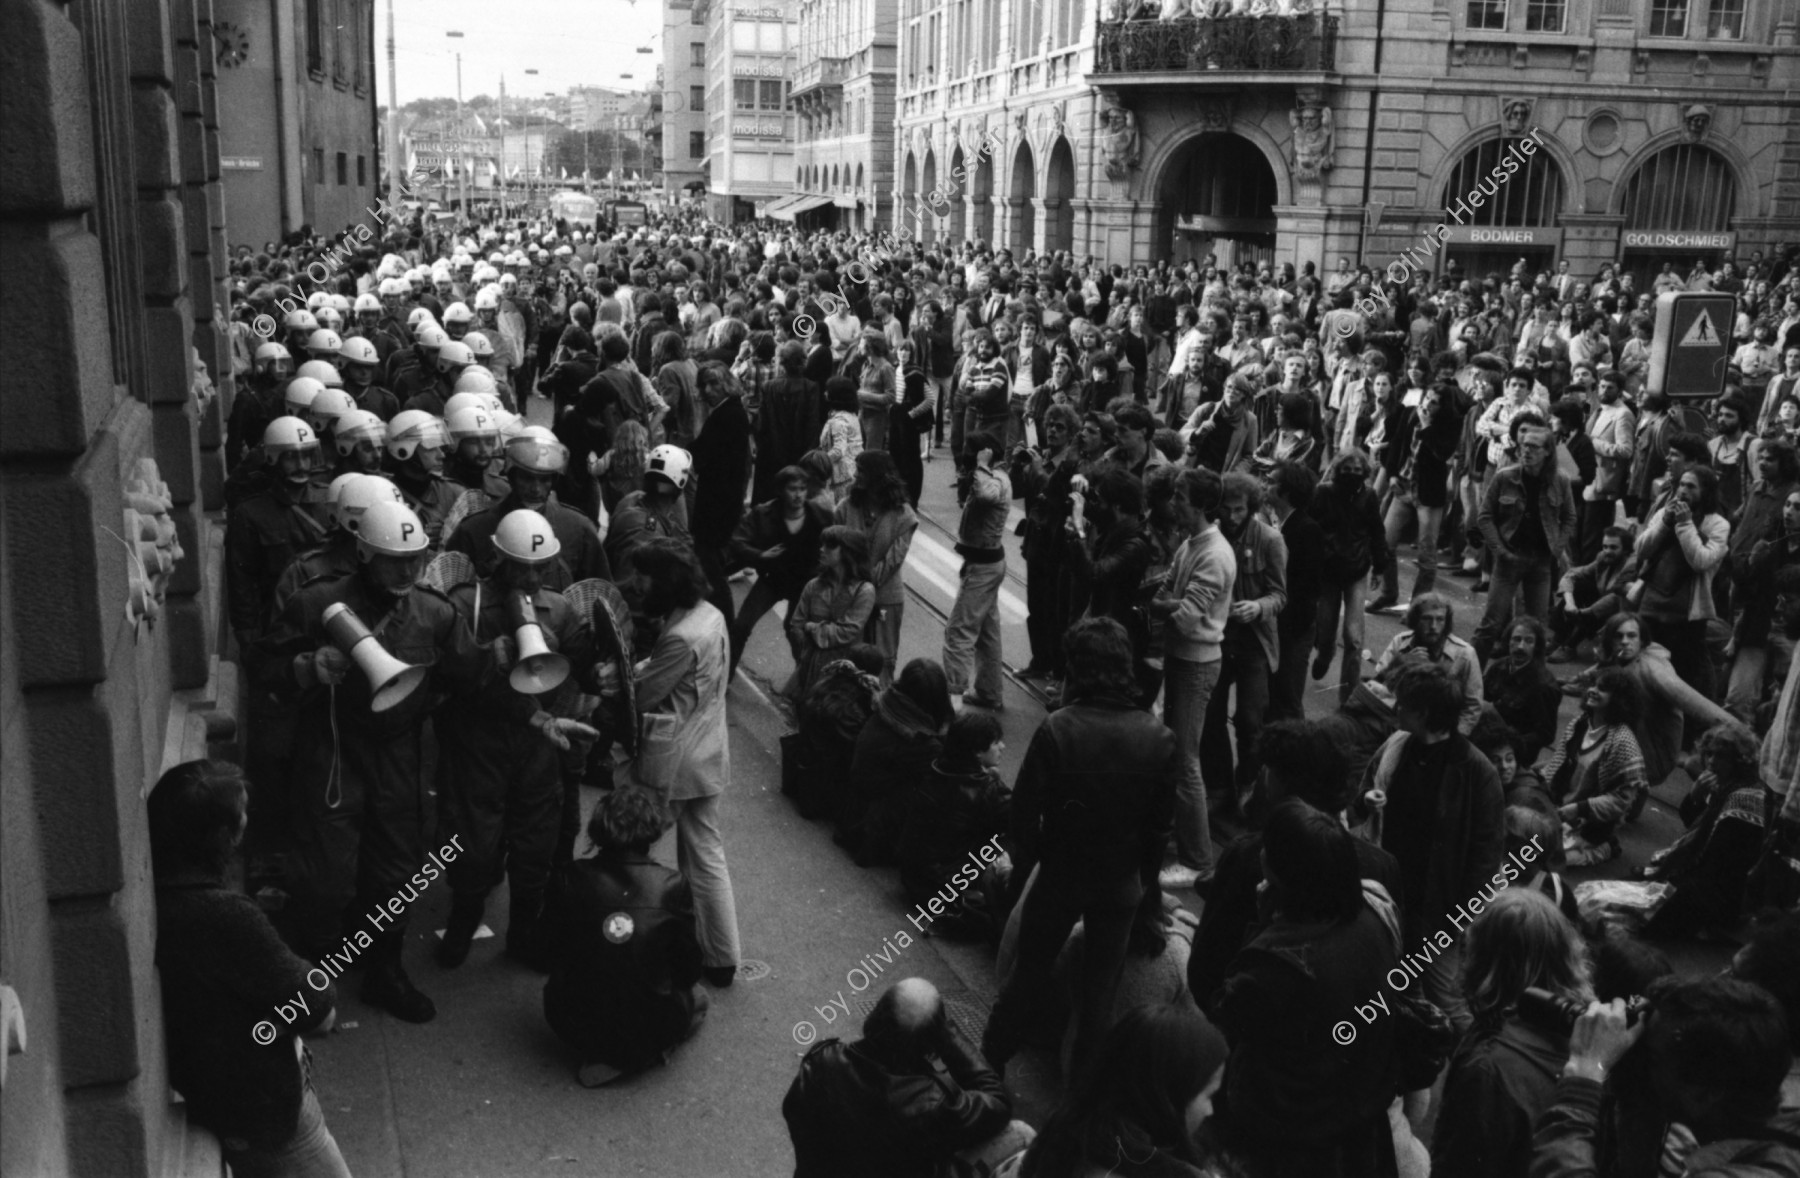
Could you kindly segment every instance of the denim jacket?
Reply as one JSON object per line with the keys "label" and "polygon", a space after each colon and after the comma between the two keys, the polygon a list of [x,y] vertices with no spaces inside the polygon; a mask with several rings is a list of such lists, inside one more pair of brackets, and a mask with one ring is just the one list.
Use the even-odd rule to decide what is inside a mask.
{"label": "denim jacket", "polygon": [[[1499,552],[1511,549],[1527,511],[1523,470],[1519,465],[1501,468],[1494,476],[1483,495],[1478,522],[1484,541],[1490,549]],[[1562,556],[1575,525],[1575,504],[1568,480],[1551,465],[1539,479],[1541,493],[1539,505],[1542,528],[1550,556],[1554,559]]]}

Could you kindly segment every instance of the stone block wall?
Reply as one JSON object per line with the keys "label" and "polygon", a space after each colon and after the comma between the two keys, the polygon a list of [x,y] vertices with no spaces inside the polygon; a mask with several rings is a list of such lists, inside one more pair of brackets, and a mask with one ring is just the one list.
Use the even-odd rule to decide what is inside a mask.
{"label": "stone block wall", "polygon": [[[211,674],[219,585],[200,563],[204,519],[222,484],[218,400],[202,406],[193,395],[196,354],[221,392],[230,393],[229,349],[213,321],[224,287],[210,0],[17,0],[0,10],[0,219],[9,280],[0,288],[0,314],[21,344],[15,376],[0,392],[0,871],[0,983],[15,989],[26,1016],[28,1051],[10,1058],[0,1098],[0,1173],[120,1176],[219,1171],[218,1157],[188,1129],[166,1081],[154,946],[154,894],[142,802],[160,769],[173,692],[204,687]],[[123,530],[123,486],[148,459],[168,487],[185,560],[176,567],[154,620],[127,617],[128,562],[138,559]]]}

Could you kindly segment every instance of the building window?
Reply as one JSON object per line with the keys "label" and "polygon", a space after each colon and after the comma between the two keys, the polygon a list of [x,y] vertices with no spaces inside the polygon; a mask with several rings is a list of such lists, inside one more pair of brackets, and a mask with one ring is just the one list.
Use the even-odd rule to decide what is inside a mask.
{"label": "building window", "polygon": [[690,8],[690,23],[694,25],[705,25],[705,13],[703,8],[697,5]]}
{"label": "building window", "polygon": [[1504,30],[1506,26],[1506,0],[1468,0],[1466,27],[1473,30]]}
{"label": "building window", "polygon": [[357,157],[357,187],[367,187],[366,157],[360,154]]}
{"label": "building window", "polygon": [[332,72],[335,83],[341,86],[348,82],[345,65],[348,55],[346,51],[344,33],[345,27],[344,10],[346,6],[346,0],[332,0],[331,10],[332,28],[331,32],[332,54]]}
{"label": "building window", "polygon": [[697,68],[704,68],[706,64],[706,54],[704,42],[695,42],[690,44],[690,65]]}
{"label": "building window", "polygon": [[306,10],[307,66],[310,73],[322,74],[324,70],[323,45],[323,35],[325,19],[324,11],[326,0],[306,0]]}
{"label": "building window", "polygon": [[1649,34],[1653,36],[1674,37],[1683,37],[1687,36],[1689,0],[1651,0]]}
{"label": "building window", "polygon": [[1526,7],[1526,31],[1538,33],[1560,33],[1564,31],[1565,13],[1565,0],[1528,0]]}
{"label": "building window", "polygon": [[1625,183],[1620,208],[1626,229],[1726,232],[1735,207],[1735,178],[1725,161],[1709,147],[1685,143],[1667,147],[1646,159]]}
{"label": "building window", "polygon": [[351,72],[353,89],[359,94],[365,93],[366,84],[365,59],[367,55],[367,29],[365,7],[362,0],[347,0],[350,17],[350,38],[352,62]]}
{"label": "building window", "polygon": [[1742,39],[1744,35],[1745,0],[1710,0],[1706,34],[1709,39]]}
{"label": "building window", "polygon": [[1501,161],[1515,157],[1509,149],[1517,140],[1497,138],[1476,146],[1465,155],[1452,172],[1442,199],[1447,210],[1461,201],[1467,206],[1467,194],[1484,181],[1492,185],[1497,168],[1506,178],[1491,195],[1485,195],[1481,208],[1468,208],[1469,223],[1486,226],[1555,226],[1563,201],[1563,178],[1560,170],[1545,151],[1525,157],[1516,172],[1505,173]]}
{"label": "building window", "polygon": [[701,159],[705,157],[705,136],[703,131],[690,132],[689,141],[689,159]]}
{"label": "building window", "polygon": [[755,109],[757,96],[757,82],[753,79],[740,79],[733,80],[733,92],[734,108],[739,111],[749,111]]}
{"label": "building window", "polygon": [[701,85],[694,85],[690,87],[689,110],[695,113],[705,113],[705,87]]}
{"label": "building window", "polygon": [[313,154],[314,175],[312,179],[315,184],[325,184],[325,155],[322,148],[314,147]]}
{"label": "building window", "polygon": [[338,186],[343,187],[348,185],[348,157],[346,152],[337,152],[336,157],[336,181]]}
{"label": "building window", "polygon": [[762,80],[760,84],[760,104],[763,109],[769,111],[783,111],[785,100],[785,82],[778,80]]}

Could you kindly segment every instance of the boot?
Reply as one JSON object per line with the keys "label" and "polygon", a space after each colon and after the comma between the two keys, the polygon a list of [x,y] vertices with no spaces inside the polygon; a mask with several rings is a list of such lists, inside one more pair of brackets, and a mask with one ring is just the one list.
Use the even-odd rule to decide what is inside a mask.
{"label": "boot", "polygon": [[1377,597],[1366,604],[1366,611],[1371,612],[1383,612],[1391,608],[1397,603],[1399,578],[1398,563],[1398,556],[1390,550],[1386,561],[1381,571],[1381,581]]}
{"label": "boot", "polygon": [[510,905],[506,955],[539,973],[550,973],[553,965],[552,945],[542,918],[544,896],[540,893],[514,896]]}
{"label": "boot", "polygon": [[373,948],[361,993],[362,1001],[410,1023],[427,1023],[436,1017],[435,1004],[414,986],[401,965],[402,937],[397,929],[383,935]]}
{"label": "boot", "polygon": [[443,938],[436,947],[434,955],[439,965],[450,970],[461,966],[469,955],[474,935],[481,925],[485,908],[485,896],[458,893],[453,896],[453,903]]}

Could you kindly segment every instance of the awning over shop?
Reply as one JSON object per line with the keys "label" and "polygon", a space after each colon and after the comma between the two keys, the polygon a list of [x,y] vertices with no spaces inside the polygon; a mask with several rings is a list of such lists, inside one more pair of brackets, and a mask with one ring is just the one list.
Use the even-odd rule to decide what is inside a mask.
{"label": "awning over shop", "polygon": [[832,202],[830,197],[810,194],[804,194],[789,202],[773,208],[765,215],[788,221],[794,221],[798,215]]}
{"label": "awning over shop", "polygon": [[803,199],[805,194],[795,194],[787,195],[777,198],[764,208],[762,216],[791,220],[791,215],[784,217],[783,213]]}
{"label": "awning over shop", "polygon": [[836,195],[831,199],[835,207],[849,210],[854,209],[862,202],[860,198],[852,195]]}

